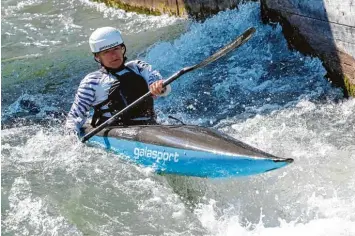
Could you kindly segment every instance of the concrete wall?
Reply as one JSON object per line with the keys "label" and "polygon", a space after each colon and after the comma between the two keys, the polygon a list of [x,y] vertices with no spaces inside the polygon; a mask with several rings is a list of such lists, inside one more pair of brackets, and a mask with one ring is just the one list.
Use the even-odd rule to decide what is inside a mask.
{"label": "concrete wall", "polygon": [[328,76],[333,83],[346,89],[345,95],[355,96],[355,0],[261,0],[262,17],[265,22],[278,22],[283,26],[283,31],[291,46],[304,53],[313,55],[320,58],[328,72]]}
{"label": "concrete wall", "polygon": [[99,2],[103,2],[110,6],[117,7],[124,10],[156,15],[165,14],[174,15],[182,17],[193,17],[199,19],[206,17],[219,12],[220,11],[229,8],[231,9],[237,7],[238,4],[244,1],[253,1],[251,0],[93,0]]}
{"label": "concrete wall", "polygon": [[182,0],[113,0],[116,2],[121,2],[128,5],[143,8],[148,8],[155,11],[159,12],[159,14],[164,14],[175,15],[185,17],[187,17],[187,13],[184,5],[184,1]]}
{"label": "concrete wall", "polygon": [[241,2],[251,1],[253,0],[183,0],[186,9],[189,16],[198,19],[202,19],[217,13],[223,10],[236,8]]}

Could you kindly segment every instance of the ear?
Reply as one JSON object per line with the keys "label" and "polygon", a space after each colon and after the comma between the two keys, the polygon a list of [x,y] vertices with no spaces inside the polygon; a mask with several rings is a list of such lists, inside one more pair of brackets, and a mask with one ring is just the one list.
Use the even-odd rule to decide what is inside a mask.
{"label": "ear", "polygon": [[97,53],[95,55],[94,53],[94,58],[96,62],[101,63],[100,59]]}
{"label": "ear", "polygon": [[125,44],[122,44],[122,48],[124,49],[123,56],[126,52],[126,48]]}

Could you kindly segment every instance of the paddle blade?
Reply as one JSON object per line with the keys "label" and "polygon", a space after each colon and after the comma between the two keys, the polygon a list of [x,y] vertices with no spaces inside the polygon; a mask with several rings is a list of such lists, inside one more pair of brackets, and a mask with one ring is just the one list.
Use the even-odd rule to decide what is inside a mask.
{"label": "paddle blade", "polygon": [[223,48],[211,56],[200,63],[194,66],[194,69],[202,67],[210,63],[219,59],[243,44],[249,40],[256,30],[254,27],[252,27],[247,30],[241,35]]}
{"label": "paddle blade", "polygon": [[181,76],[182,75],[193,70],[203,67],[210,63],[219,59],[240,46],[249,40],[254,33],[256,31],[254,27],[250,27],[252,28],[247,29],[243,34],[239,36],[234,40],[230,43],[219,50],[211,56],[206,59],[198,64],[192,66],[186,67],[177,72],[170,77],[164,81],[163,85],[164,87],[171,83]]}

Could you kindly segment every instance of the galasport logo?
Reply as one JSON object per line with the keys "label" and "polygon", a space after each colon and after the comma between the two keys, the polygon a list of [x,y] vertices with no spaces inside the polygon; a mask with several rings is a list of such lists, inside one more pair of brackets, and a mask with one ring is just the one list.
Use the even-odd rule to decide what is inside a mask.
{"label": "galasport logo", "polygon": [[163,161],[171,161],[178,162],[179,160],[179,155],[176,151],[175,153],[169,152],[165,152],[154,150],[148,149],[147,147],[145,148],[134,148],[134,156],[137,160],[138,159],[141,157],[145,157],[149,158],[156,159],[156,162]]}

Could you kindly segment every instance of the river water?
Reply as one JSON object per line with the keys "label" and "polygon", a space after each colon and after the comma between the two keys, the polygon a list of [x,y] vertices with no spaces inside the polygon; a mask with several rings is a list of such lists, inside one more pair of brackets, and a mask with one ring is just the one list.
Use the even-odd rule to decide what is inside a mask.
{"label": "river water", "polygon": [[[66,0],[7,0],[2,2],[2,82],[1,179],[1,227],[3,235],[271,235],[355,235],[355,106],[355,99],[344,99],[341,90],[332,86],[324,77],[326,73],[319,60],[289,50],[279,26],[262,25],[260,18],[260,6],[258,2],[240,5],[238,10],[225,11],[201,23],[163,16],[155,17],[128,13],[85,0],[76,1]],[[173,91],[169,97],[156,101],[159,122],[167,124],[174,123],[166,117],[171,114],[187,123],[213,127],[238,139],[275,155],[295,159],[294,163],[285,168],[248,178],[226,179],[205,179],[154,174],[152,170],[129,163],[106,151],[81,144],[75,137],[64,134],[62,126],[80,80],[89,72],[98,69],[87,46],[87,38],[95,28],[108,25],[118,27],[122,30],[128,49],[128,58],[140,58],[149,62],[166,77],[186,66],[200,62],[251,26],[258,30],[251,40],[230,55],[202,69],[187,74],[172,84]]]}

